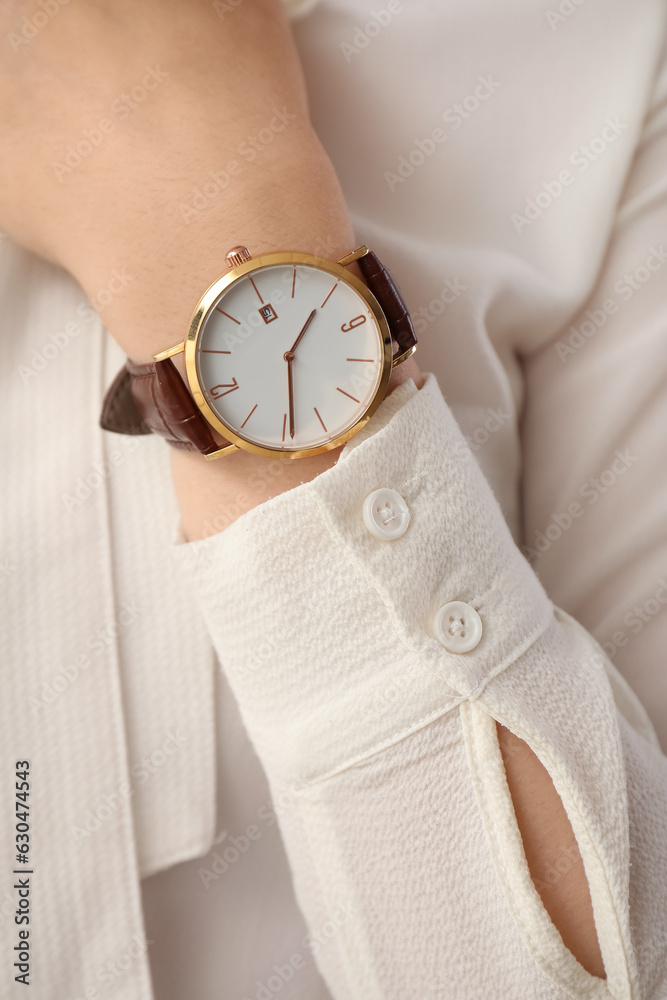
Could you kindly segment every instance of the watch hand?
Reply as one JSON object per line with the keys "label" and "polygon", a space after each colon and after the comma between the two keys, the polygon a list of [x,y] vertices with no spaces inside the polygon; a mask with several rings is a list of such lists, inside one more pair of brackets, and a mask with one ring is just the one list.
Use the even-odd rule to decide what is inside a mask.
{"label": "watch hand", "polygon": [[287,363],[288,367],[288,389],[289,411],[289,429],[290,437],[293,439],[295,431],[294,424],[293,376],[292,370],[292,366],[295,350],[313,319],[317,310],[313,309],[296,339],[290,350],[286,351],[284,355],[284,359]]}
{"label": "watch hand", "polygon": [[294,343],[289,352],[286,352],[286,354],[294,354],[295,350],[305,333],[308,327],[312,321],[315,315],[317,310],[313,309],[311,313],[307,319],[303,327]]}
{"label": "watch hand", "polygon": [[288,369],[288,392],[289,428],[290,438],[294,438],[294,411],[293,388],[293,377],[292,370],[293,354],[287,359]]}

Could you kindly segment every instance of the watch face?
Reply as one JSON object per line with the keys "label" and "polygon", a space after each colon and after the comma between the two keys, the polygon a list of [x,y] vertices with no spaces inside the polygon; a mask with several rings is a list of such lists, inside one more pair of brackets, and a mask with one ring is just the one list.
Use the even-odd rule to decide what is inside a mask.
{"label": "watch face", "polygon": [[[205,296],[188,338],[189,371],[196,375],[193,393],[208,419],[225,436],[250,450],[276,452],[288,457],[325,450],[349,438],[382,397],[379,391],[386,384],[391,364],[391,341],[383,314],[364,285],[337,264],[302,254],[271,254],[235,268],[233,275],[219,280]],[[288,262],[258,263],[279,258]]]}

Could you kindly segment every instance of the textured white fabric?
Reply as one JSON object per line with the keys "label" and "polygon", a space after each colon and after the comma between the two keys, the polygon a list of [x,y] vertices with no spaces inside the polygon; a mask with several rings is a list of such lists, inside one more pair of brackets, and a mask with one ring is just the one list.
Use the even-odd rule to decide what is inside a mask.
{"label": "textured white fabric", "polygon": [[[358,233],[394,270],[418,325],[421,367],[434,373],[445,396],[388,400],[362,439],[377,451],[371,436],[392,416],[411,422],[398,406],[427,406],[447,442],[460,426],[517,542],[527,548],[548,598],[518,556],[499,517],[489,552],[460,553],[454,543],[468,525],[433,532],[433,550],[456,554],[461,591],[476,600],[496,642],[516,650],[524,617],[548,627],[469,700],[465,668],[439,669],[448,657],[416,623],[405,627],[374,586],[378,567],[349,560],[343,582],[331,578],[358,625],[336,635],[346,655],[359,657],[362,622],[383,622],[365,637],[371,648],[395,638],[375,673],[364,658],[357,683],[367,698],[372,680],[380,692],[355,731],[356,704],[343,720],[350,748],[323,724],[311,760],[297,759],[284,739],[271,776],[274,790],[296,766],[304,783],[270,805],[269,790],[225,680],[213,667],[213,649],[188,579],[168,552],[175,514],[166,448],[157,440],[131,442],[96,427],[103,393],[123,359],[86,311],[72,279],[2,241],[0,247],[1,390],[6,421],[0,443],[3,490],[0,574],[3,598],[1,748],[4,762],[30,755],[35,773],[35,998],[107,1000],[253,1000],[294,953],[304,962],[277,995],[294,1000],[329,1000],[313,960],[321,961],[339,1000],[358,973],[370,996],[493,998],[593,996],[562,952],[528,883],[489,717],[514,719],[550,763],[582,845],[615,996],[627,996],[627,978],[635,976],[634,1000],[665,996],[664,763],[634,689],[667,748],[667,686],[664,681],[666,545],[665,267],[654,269],[667,228],[667,85],[664,0],[588,0],[559,15],[556,3],[404,0],[380,30],[365,27],[385,4],[362,0],[326,0],[294,24],[315,123],[341,179]],[[11,982],[13,829],[8,809],[0,819],[0,981]],[[500,550],[530,596],[517,613],[508,593],[495,609],[483,579],[476,588],[460,567],[482,574]],[[305,677],[304,704],[311,712],[322,700],[315,657],[304,663],[304,649],[329,662],[317,630],[291,635],[289,661]],[[316,484],[264,509],[267,524],[280,511],[319,533],[328,502]],[[205,888],[200,873],[254,822],[261,836]],[[31,702],[83,652],[91,661],[46,709],[33,712]],[[574,180],[518,232],[512,217],[546,191],[567,167]],[[386,180],[439,126],[448,136],[404,179]],[[260,699],[248,719],[262,748],[277,737],[271,708]],[[324,538],[338,560],[361,541],[335,516]],[[607,117],[625,127],[582,169],[570,160],[601,137]],[[114,806],[91,836],[78,841],[71,832],[111,796]],[[98,462],[111,464],[80,504],[63,503]],[[281,818],[310,932],[297,908],[275,817]],[[431,593],[420,575],[399,615],[429,617],[417,598]],[[415,730],[380,750],[370,743],[405,716]],[[551,606],[551,600],[584,624],[620,669],[615,675],[585,632]],[[346,691],[335,684],[321,711],[323,723],[339,713]],[[601,482],[617,451],[635,456],[609,487]],[[206,547],[240,544],[241,524],[262,524],[259,511]],[[442,711],[420,725],[412,711],[412,697]],[[349,476],[362,436],[325,486]],[[143,782],[131,770],[157,752],[160,764]],[[411,454],[402,445],[396,456],[408,496]],[[168,732],[188,737],[177,752],[159,757]],[[313,726],[297,715],[294,734],[311,746]],[[454,105],[473,107],[481,76],[489,93],[464,119]],[[399,937],[410,909],[423,938]],[[303,537],[304,566],[319,574],[307,532]],[[124,605],[136,601],[143,610],[118,630]],[[582,766],[598,767],[601,746],[609,753],[601,774],[590,781]],[[264,671],[274,660],[258,635],[257,658]],[[311,780],[337,762],[352,765],[325,780]],[[590,332],[606,300],[619,307]],[[463,657],[488,669],[483,646]],[[594,730],[581,705],[608,724]],[[478,477],[480,509],[493,504]],[[569,503],[583,511],[564,529]],[[449,596],[448,564],[437,578]],[[342,758],[356,747],[364,763]],[[354,893],[354,908],[336,907]],[[551,673],[562,700],[551,697]]]}
{"label": "textured white fabric", "polygon": [[[621,737],[629,723],[616,708],[607,674],[616,670],[579,624],[553,607],[511,536],[491,491],[431,376],[419,393],[410,381],[390,398],[392,418],[364,440],[349,442],[335,468],[250,512],[214,538],[182,545],[176,551],[200,602],[211,635],[276,798],[293,792],[282,825],[301,905],[312,927],[322,926],[340,907],[352,912],[321,962],[334,997],[434,996],[433,973],[456,995],[476,996],[493,982],[497,997],[532,991],[542,996],[646,996],[638,977],[629,919],[629,811],[641,814],[647,838],[657,846],[667,827],[667,765],[647,718],[641,719],[644,779],[627,787]],[[595,981],[571,956],[544,910],[526,867],[493,724],[496,719],[527,741],[552,776],[574,829],[587,873],[608,982]],[[450,600],[463,600],[480,612],[484,630],[480,645],[466,654],[449,653],[433,636],[433,613]],[[667,860],[659,851],[651,857],[653,885],[644,887],[643,902],[664,933],[652,946],[644,939],[642,975],[664,992]],[[410,506],[411,520],[405,536],[388,544],[373,537],[363,523],[362,505],[369,492],[384,487],[398,491]],[[441,816],[427,840],[405,841],[407,830],[421,831],[425,807]],[[459,814],[448,809],[455,788],[470,801],[469,811]],[[489,940],[503,957],[502,965],[478,961]],[[489,908],[490,887],[502,896]],[[634,698],[633,715],[642,718],[641,704]],[[475,887],[468,874],[486,872]],[[461,937],[471,953],[461,961]],[[401,693],[387,704],[387,690]]]}

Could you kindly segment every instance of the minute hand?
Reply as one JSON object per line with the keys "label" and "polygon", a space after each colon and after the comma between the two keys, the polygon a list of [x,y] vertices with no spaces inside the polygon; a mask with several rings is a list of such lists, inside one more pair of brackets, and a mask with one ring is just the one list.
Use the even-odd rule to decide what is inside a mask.
{"label": "minute hand", "polygon": [[293,440],[295,431],[294,422],[293,378],[293,371],[292,366],[295,350],[314,317],[317,309],[313,309],[296,339],[291,349],[284,353],[284,359],[287,363],[288,367],[288,385],[289,417],[289,430],[290,436]]}

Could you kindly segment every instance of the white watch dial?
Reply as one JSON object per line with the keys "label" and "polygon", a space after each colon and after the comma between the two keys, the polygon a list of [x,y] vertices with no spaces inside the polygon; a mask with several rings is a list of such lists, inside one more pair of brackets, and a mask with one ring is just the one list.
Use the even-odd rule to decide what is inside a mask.
{"label": "white watch dial", "polygon": [[358,422],[375,397],[382,379],[384,358],[383,336],[374,314],[364,299],[351,285],[327,271],[310,264],[287,264],[266,265],[235,280],[218,298],[206,316],[197,341],[196,363],[199,382],[209,406],[227,428],[248,442],[264,448],[289,451],[312,450],[338,438]]}

